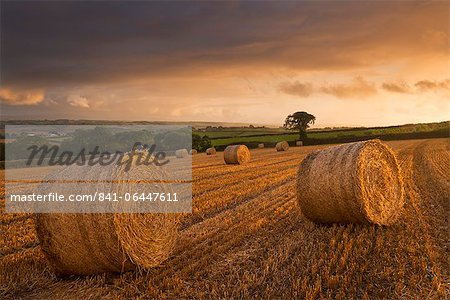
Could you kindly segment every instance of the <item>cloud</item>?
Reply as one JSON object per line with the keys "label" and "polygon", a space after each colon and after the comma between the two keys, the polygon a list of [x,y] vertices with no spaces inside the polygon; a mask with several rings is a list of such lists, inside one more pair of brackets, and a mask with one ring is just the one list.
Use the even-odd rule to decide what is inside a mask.
{"label": "cloud", "polygon": [[377,90],[376,86],[372,83],[367,82],[366,80],[361,77],[355,77],[351,83],[346,84],[342,84],[326,85],[319,88],[320,92],[327,94],[332,95],[338,98],[366,98],[377,94]]}
{"label": "cloud", "polygon": [[314,94],[328,94],[340,98],[366,98],[377,94],[377,88],[375,84],[367,81],[363,78],[358,76],[348,83],[326,84],[315,86],[311,83],[307,82],[285,82],[280,84],[278,88],[280,92],[287,94],[306,98]]}
{"label": "cloud", "polygon": [[450,90],[450,79],[445,79],[447,80],[438,81],[434,81],[426,80],[418,81],[415,85],[415,87],[424,92],[429,91],[446,90]]}
{"label": "cloud", "polygon": [[419,81],[414,84],[409,84],[403,81],[397,82],[385,82],[378,87],[373,83],[366,80],[362,77],[358,76],[348,83],[326,84],[322,84],[314,86],[312,83],[295,81],[296,82],[284,82],[278,85],[278,91],[286,94],[306,98],[314,94],[327,94],[332,95],[338,98],[365,98],[373,96],[377,94],[379,88],[392,93],[400,93],[404,94],[421,93],[431,91],[450,91],[450,79],[447,79],[439,81],[423,80]]}
{"label": "cloud", "polygon": [[303,83],[296,81],[297,82],[289,83],[287,82],[280,84],[279,88],[279,92],[280,91],[286,94],[302,97],[308,97],[314,92],[313,87],[311,83]]}
{"label": "cloud", "polygon": [[428,43],[439,45],[443,45],[444,47],[448,47],[449,39],[448,32],[442,30],[428,29],[429,30],[425,30],[422,36],[423,40]]}
{"label": "cloud", "polygon": [[[198,2],[194,3],[150,2],[137,2],[132,5],[121,2],[26,2],[6,1],[2,6],[2,87],[21,87],[26,90],[45,89],[45,100],[37,106],[5,106],[3,113],[8,111],[21,118],[26,110],[31,114],[61,118],[95,118],[166,119],[179,112],[178,107],[185,107],[188,101],[203,113],[195,114],[190,107],[173,119],[204,119],[229,120],[233,112],[221,109],[231,104],[245,111],[244,104],[253,101],[261,103],[254,111],[275,111],[271,118],[283,119],[284,115],[274,116],[277,109],[292,110],[297,103],[290,97],[326,96],[327,107],[343,105],[351,109],[353,105],[367,105],[367,117],[373,113],[373,107],[386,98],[396,99],[401,94],[392,94],[393,86],[382,87],[382,82],[389,84],[393,74],[407,78],[438,80],[437,74],[445,74],[445,65],[442,61],[448,62],[448,2],[410,2],[386,1],[331,3],[303,1],[263,2]],[[375,94],[377,89],[381,93],[372,101],[343,103],[333,97],[355,99],[369,97]],[[416,87],[414,82],[406,81],[413,92],[408,97],[414,101],[414,94],[427,90],[426,83]],[[209,115],[209,102],[219,97],[216,115]],[[305,101],[305,109],[318,110],[322,104]],[[291,78],[289,82],[275,86],[281,79]],[[239,79],[243,77],[251,81],[251,87]],[[363,75],[364,79],[350,80],[357,75]],[[440,92],[427,99],[441,97]],[[166,99],[173,99],[169,106]]]}
{"label": "cloud", "polygon": [[390,92],[401,93],[420,93],[432,91],[450,91],[450,79],[445,79],[443,80],[422,80],[415,82],[417,83],[411,85],[404,82],[400,82],[392,83],[387,82],[383,83],[381,87],[385,90]]}
{"label": "cloud", "polygon": [[85,108],[89,108],[90,106],[88,99],[86,97],[78,95],[69,95],[67,99],[67,101],[71,106],[76,107]]}
{"label": "cloud", "polygon": [[[303,71],[320,70],[352,70],[395,62],[399,59],[417,62],[417,55],[439,57],[448,55],[448,3],[425,3],[407,2],[333,3],[294,1],[254,3],[250,2],[179,3],[141,2],[130,5],[119,2],[104,3],[96,2],[36,2],[26,3],[7,1],[2,6],[2,81],[11,84],[30,84],[41,86],[77,85],[110,82],[124,82],[148,78],[209,76],[213,69],[214,74],[241,74],[271,69]],[[33,43],[33,51],[29,51],[28,43]],[[85,22],[78,22],[81,15]]]}
{"label": "cloud", "polygon": [[400,82],[398,83],[384,83],[382,84],[382,88],[387,91],[397,93],[410,93],[411,91],[411,89],[409,85],[404,82]]}
{"label": "cloud", "polygon": [[6,104],[11,105],[36,105],[44,100],[44,90],[28,90],[14,91],[8,88],[0,88],[0,101]]}

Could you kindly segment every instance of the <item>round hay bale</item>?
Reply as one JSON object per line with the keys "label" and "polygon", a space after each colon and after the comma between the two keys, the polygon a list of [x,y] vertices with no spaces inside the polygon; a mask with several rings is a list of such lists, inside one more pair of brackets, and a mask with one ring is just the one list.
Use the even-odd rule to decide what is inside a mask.
{"label": "round hay bale", "polygon": [[397,221],[404,202],[403,183],[398,163],[395,154],[389,147],[378,140],[367,141],[340,145],[312,152],[302,161],[298,174],[297,185],[297,194],[298,202],[305,217],[315,222],[322,223],[373,223],[383,225],[390,225]]}
{"label": "round hay bale", "polygon": [[226,164],[244,164],[250,161],[251,157],[251,155],[249,149],[244,145],[229,145],[231,146],[227,146],[224,152],[224,159]]}
{"label": "round hay bale", "polygon": [[301,141],[296,141],[296,146],[303,146],[303,142]]}
{"label": "round hay bale", "polygon": [[187,150],[185,149],[178,149],[180,150],[176,150],[175,154],[177,158],[184,158],[188,156],[189,154]]}
{"label": "round hay bale", "polygon": [[287,151],[289,149],[289,145],[287,141],[281,141],[283,142],[278,142],[276,145],[276,150],[279,151]]}
{"label": "round hay bale", "polygon": [[[135,212],[131,213],[67,213],[35,214],[37,235],[42,249],[56,273],[61,274],[87,275],[108,272],[121,272],[133,270],[137,268],[150,268],[158,265],[168,258],[175,245],[179,215],[167,213],[146,213]],[[123,166],[100,166],[88,167],[70,166],[45,179],[62,178],[78,171],[77,176],[85,176],[86,180],[97,178],[100,183],[80,183],[77,192],[93,194],[92,187],[96,187],[99,192],[112,192],[116,191],[119,196],[128,193],[143,192],[146,188],[145,184],[139,184],[140,180],[150,179],[146,172],[151,167],[143,165],[134,166],[127,172],[122,171]],[[140,175],[139,181],[121,184],[101,183],[106,178],[111,178],[115,181],[130,180]],[[166,191],[168,187],[162,187],[162,191]],[[90,186],[91,191],[85,186]]]}
{"label": "round hay bale", "polygon": [[263,143],[259,143],[261,144],[258,144],[258,148],[264,148],[264,144]]}
{"label": "round hay bale", "polygon": [[191,149],[190,151],[190,155],[194,155],[198,153],[199,152],[195,149]]}
{"label": "round hay bale", "polygon": [[212,148],[209,148],[206,150],[206,154],[209,155],[215,155],[216,153],[216,149],[214,147],[210,147]]}

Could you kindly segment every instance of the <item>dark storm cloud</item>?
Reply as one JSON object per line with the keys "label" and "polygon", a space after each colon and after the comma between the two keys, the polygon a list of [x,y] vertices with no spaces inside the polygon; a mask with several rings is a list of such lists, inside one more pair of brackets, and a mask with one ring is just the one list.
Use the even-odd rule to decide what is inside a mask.
{"label": "dark storm cloud", "polygon": [[245,53],[222,52],[224,48],[233,48],[255,43],[270,41],[265,35],[281,35],[291,25],[280,24],[272,29],[265,30],[260,26],[267,20],[270,24],[271,13],[294,16],[289,12],[289,5],[259,5],[239,4],[244,10],[234,4],[222,3],[154,3],[146,2],[120,3],[102,2],[90,3],[82,2],[74,3],[54,2],[34,3],[5,3],[2,12],[3,78],[7,81],[15,81],[25,78],[40,82],[48,80],[67,81],[88,81],[94,79],[110,80],[134,75],[171,72],[186,67],[203,68],[199,64],[214,66],[222,58],[233,61],[235,57]]}
{"label": "dark storm cloud", "polygon": [[130,3],[106,2],[2,2],[2,84],[11,88],[19,86],[38,88],[63,84],[86,84],[155,76],[203,76],[231,69],[255,70],[259,68],[277,67],[301,70],[347,69],[381,63],[389,56],[405,57],[421,52],[426,45],[428,51],[434,53],[445,53],[448,49],[448,5],[444,3],[377,3],[287,2],[211,2],[134,2]]}

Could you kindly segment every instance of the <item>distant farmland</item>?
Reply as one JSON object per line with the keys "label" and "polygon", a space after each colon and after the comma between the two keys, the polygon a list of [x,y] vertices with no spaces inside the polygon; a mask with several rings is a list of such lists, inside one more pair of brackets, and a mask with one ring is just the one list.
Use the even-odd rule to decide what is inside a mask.
{"label": "distant farmland", "polygon": [[[410,124],[398,126],[363,128],[352,128],[311,130],[307,133],[309,139],[308,144],[322,144],[348,142],[374,138],[379,138],[385,140],[428,138],[446,137],[449,135],[450,121],[445,122],[420,124]],[[198,130],[194,130],[194,133],[202,136],[206,135],[211,139],[213,146],[219,147],[239,143],[248,144],[250,147],[255,146],[259,143],[274,143],[284,140],[291,142],[298,140],[298,133],[294,131],[289,131],[282,128],[240,127],[209,127],[209,128]]]}

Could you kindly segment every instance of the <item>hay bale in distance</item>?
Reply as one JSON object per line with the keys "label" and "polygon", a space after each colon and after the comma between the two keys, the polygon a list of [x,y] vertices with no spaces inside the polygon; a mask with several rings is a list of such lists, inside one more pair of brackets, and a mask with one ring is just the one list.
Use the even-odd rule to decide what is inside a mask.
{"label": "hay bale in distance", "polygon": [[229,145],[231,146],[227,146],[224,152],[224,160],[226,164],[244,164],[250,161],[251,157],[251,155],[249,149],[244,145]]}
{"label": "hay bale in distance", "polygon": [[[138,268],[150,268],[158,265],[163,261],[167,259],[175,246],[179,215],[167,213],[136,213],[66,213],[36,214],[35,219],[37,235],[43,251],[56,273],[61,274],[87,275],[108,272],[120,272],[134,270]],[[87,180],[96,176],[100,180],[106,179],[105,172],[114,179],[123,180],[130,178],[147,179],[146,171],[152,168],[142,165],[131,168],[127,173],[122,171],[123,166],[116,166],[84,168],[83,173],[77,176],[86,175]],[[138,192],[137,184],[126,183],[114,185],[113,189],[117,190],[118,194]],[[53,177],[57,178],[75,171],[79,171],[84,167],[68,166],[62,172]],[[88,194],[94,191],[83,188],[89,184],[80,183],[80,192]],[[146,185],[140,185],[141,192],[146,189]],[[99,172],[93,172],[92,168],[100,168]],[[106,186],[98,188],[106,192]]]}
{"label": "hay bale in distance", "polygon": [[283,142],[278,142],[276,145],[276,150],[279,151],[287,151],[289,149],[289,145],[287,141],[281,141]]}
{"label": "hay bale in distance", "polygon": [[212,148],[209,148],[206,150],[206,154],[209,155],[215,155],[216,153],[216,149],[214,147],[210,147]]}
{"label": "hay bale in distance", "polygon": [[403,183],[398,163],[395,154],[389,147],[378,140],[373,140],[340,145],[312,152],[302,161],[298,174],[297,185],[297,194],[298,202],[305,217],[315,222],[322,223],[373,223],[383,225],[390,225],[397,221],[404,202]]}
{"label": "hay bale in distance", "polygon": [[189,154],[187,150],[185,149],[179,149],[178,151],[177,149],[175,153],[177,158],[184,158],[188,156]]}
{"label": "hay bale in distance", "polygon": [[198,153],[199,152],[195,149],[191,149],[190,151],[190,155],[194,155]]}
{"label": "hay bale in distance", "polygon": [[263,143],[259,143],[261,144],[258,144],[258,148],[264,148],[264,144]]}
{"label": "hay bale in distance", "polygon": [[296,141],[296,146],[303,146],[303,141]]}

